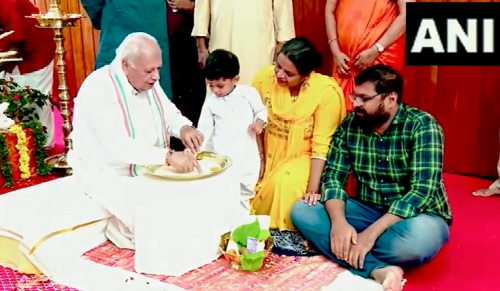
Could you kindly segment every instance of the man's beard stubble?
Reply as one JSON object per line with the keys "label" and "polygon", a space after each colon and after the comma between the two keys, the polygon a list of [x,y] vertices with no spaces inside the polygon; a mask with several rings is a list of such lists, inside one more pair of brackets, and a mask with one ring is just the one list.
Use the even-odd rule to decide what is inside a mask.
{"label": "man's beard stubble", "polygon": [[362,127],[367,128],[376,128],[382,125],[390,119],[390,114],[385,109],[383,103],[381,103],[374,114],[368,114],[362,107],[358,107],[354,108],[355,116],[356,119]]}

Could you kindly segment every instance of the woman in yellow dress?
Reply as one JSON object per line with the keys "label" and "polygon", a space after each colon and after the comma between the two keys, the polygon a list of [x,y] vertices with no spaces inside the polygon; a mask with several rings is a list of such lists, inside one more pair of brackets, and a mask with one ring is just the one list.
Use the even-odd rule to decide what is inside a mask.
{"label": "woman in yellow dress", "polygon": [[272,232],[275,242],[275,249],[281,249],[281,253],[306,254],[306,250],[290,219],[290,212],[294,203],[300,199],[305,199],[305,203],[315,203],[320,197],[320,181],[331,139],[335,130],[345,116],[346,112],[342,90],[333,78],[314,72],[321,64],[321,56],[311,42],[303,38],[294,38],[284,44],[277,58],[275,65],[266,67],[259,71],[252,84],[259,92],[268,111],[268,123],[264,132],[258,140],[261,157],[261,179],[256,188],[256,195],[251,203],[254,214],[270,215]]}

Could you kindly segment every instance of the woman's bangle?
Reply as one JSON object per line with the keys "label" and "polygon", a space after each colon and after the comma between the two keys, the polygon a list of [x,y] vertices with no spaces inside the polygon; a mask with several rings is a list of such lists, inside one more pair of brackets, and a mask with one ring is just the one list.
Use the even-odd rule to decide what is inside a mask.
{"label": "woman's bangle", "polygon": [[333,38],[328,40],[328,45],[329,45],[333,42],[338,40],[338,38]]}

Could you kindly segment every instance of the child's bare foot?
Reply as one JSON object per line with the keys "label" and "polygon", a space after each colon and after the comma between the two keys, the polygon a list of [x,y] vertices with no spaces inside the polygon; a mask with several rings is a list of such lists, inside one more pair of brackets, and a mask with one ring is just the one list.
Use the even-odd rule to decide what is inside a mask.
{"label": "child's bare foot", "polygon": [[375,280],[382,285],[384,291],[401,291],[403,286],[403,273],[404,273],[402,269],[396,266],[386,266],[388,267],[381,268],[374,271],[372,275]]}

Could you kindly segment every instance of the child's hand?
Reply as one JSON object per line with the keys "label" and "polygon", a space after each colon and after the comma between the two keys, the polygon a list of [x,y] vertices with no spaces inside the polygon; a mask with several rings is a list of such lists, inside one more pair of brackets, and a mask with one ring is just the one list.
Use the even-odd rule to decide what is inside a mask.
{"label": "child's hand", "polygon": [[264,126],[265,125],[264,121],[258,119],[252,123],[249,127],[249,130],[254,133],[257,134],[261,134],[263,132]]}

